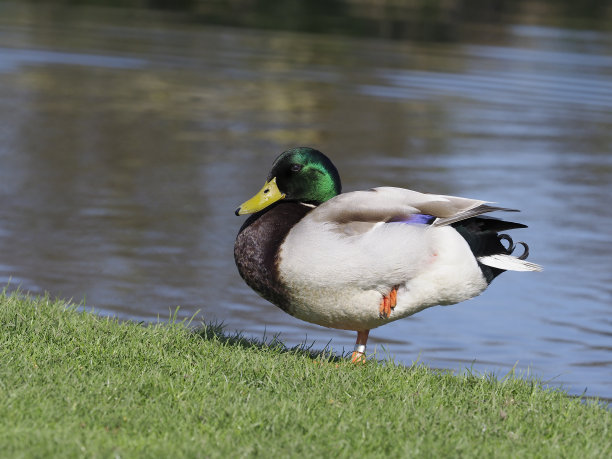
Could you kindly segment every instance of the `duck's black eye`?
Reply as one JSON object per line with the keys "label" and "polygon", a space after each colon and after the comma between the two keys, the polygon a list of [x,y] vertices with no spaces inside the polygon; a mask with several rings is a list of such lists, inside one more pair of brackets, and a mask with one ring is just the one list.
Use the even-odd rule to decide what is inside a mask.
{"label": "duck's black eye", "polygon": [[293,164],[290,166],[290,170],[293,172],[298,172],[302,169],[302,165],[300,164]]}

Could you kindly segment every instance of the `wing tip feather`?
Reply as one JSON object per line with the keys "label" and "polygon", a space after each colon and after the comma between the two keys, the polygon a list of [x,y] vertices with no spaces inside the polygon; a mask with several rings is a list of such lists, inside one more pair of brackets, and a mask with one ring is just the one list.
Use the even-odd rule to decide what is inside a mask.
{"label": "wing tip feather", "polygon": [[445,226],[490,212],[497,211],[516,212],[520,212],[520,210],[490,205],[491,203],[485,202],[477,206],[469,209],[447,218],[439,218],[434,222],[433,226]]}

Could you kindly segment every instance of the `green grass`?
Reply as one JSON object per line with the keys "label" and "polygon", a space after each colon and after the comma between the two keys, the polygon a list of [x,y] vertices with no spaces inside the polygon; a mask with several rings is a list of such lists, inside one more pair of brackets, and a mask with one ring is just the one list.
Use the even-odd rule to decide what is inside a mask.
{"label": "green grass", "polygon": [[0,457],[220,457],[224,456],[301,457],[405,457],[476,456],[499,457],[612,457],[611,412],[596,403],[579,401],[559,391],[545,390],[535,381],[474,375],[457,376],[418,365],[410,368],[373,361],[358,366],[329,356],[313,356],[304,349],[287,349],[278,343],[263,344],[223,334],[218,327],[208,326],[195,333],[182,323],[144,325],[96,316],[59,301],[3,292],[0,296]]}

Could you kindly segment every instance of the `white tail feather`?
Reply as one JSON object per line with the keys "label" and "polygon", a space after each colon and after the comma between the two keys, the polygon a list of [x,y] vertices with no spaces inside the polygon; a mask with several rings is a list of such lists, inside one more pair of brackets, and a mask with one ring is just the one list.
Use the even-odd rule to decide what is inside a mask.
{"label": "white tail feather", "polygon": [[502,254],[493,255],[480,257],[479,256],[478,261],[483,264],[491,267],[505,270],[518,271],[542,271],[542,267],[534,263],[529,262],[510,255]]}

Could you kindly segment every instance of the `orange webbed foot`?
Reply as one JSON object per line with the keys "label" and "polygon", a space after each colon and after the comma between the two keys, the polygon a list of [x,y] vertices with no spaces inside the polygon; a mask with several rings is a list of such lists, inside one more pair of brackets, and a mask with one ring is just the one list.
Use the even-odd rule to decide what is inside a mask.
{"label": "orange webbed foot", "polygon": [[379,314],[381,318],[389,318],[392,310],[397,304],[397,292],[398,286],[394,286],[391,290],[389,294],[384,296],[381,300],[379,308]]}
{"label": "orange webbed foot", "polygon": [[357,331],[357,339],[354,350],[351,357],[351,362],[356,364],[359,363],[365,363],[366,359],[365,354],[366,346],[369,334],[369,330],[362,331]]}
{"label": "orange webbed foot", "polygon": [[364,353],[362,352],[354,351],[352,354],[351,358],[351,362],[355,364],[361,363],[365,363],[366,362],[366,358]]}

